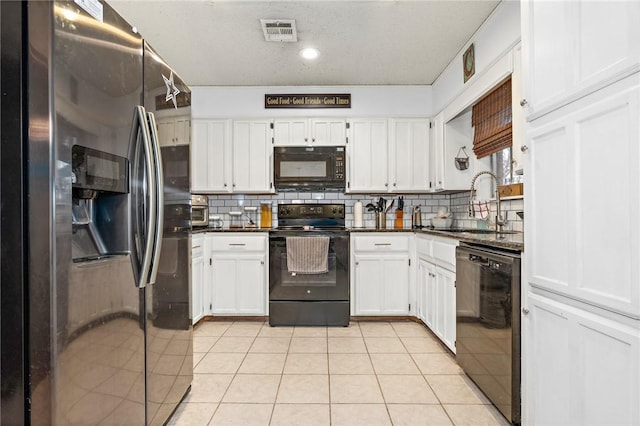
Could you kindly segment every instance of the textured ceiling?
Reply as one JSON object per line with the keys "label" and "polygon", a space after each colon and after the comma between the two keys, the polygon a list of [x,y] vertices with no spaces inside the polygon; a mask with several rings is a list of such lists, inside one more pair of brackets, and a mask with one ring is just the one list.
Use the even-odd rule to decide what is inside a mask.
{"label": "textured ceiling", "polygon": [[[378,1],[252,1],[235,0],[217,1],[185,0],[181,1],[153,0],[107,0],[111,5],[132,24],[190,85],[227,86],[340,85],[420,85],[432,83],[500,2],[492,0],[462,1],[451,0],[441,1],[382,0]],[[296,19],[298,43],[283,43],[265,42],[260,23],[260,19]],[[321,53],[316,62],[306,62],[298,55],[301,48],[315,46]]]}

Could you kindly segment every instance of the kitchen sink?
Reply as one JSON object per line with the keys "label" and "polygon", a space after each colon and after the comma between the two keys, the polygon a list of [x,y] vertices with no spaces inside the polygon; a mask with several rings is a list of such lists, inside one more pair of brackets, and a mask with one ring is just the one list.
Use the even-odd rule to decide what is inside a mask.
{"label": "kitchen sink", "polygon": [[502,234],[514,234],[518,231],[512,231],[506,230],[499,232],[494,230],[486,229],[473,229],[453,228],[448,229],[433,229],[437,231],[459,233],[482,234],[493,234],[497,233]]}

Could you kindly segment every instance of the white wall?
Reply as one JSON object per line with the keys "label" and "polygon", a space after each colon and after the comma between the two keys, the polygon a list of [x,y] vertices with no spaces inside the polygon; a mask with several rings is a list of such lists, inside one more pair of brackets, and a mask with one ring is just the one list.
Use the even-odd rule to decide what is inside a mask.
{"label": "white wall", "polygon": [[[503,0],[489,17],[467,43],[463,47],[452,61],[435,81],[432,87],[433,94],[432,106],[434,113],[438,113],[464,92],[468,86],[472,84],[488,69],[497,61],[505,56],[521,39],[520,16],[520,2],[515,0]],[[474,44],[475,58],[475,74],[465,84],[463,78],[462,55],[472,42]]]}
{"label": "white wall", "polygon": [[[429,117],[433,116],[432,101],[432,87],[427,85],[415,86],[337,86],[333,87],[323,86],[234,87],[192,86],[192,118],[233,118],[238,117],[259,118],[295,117],[299,116],[312,117],[341,117],[404,116]],[[289,94],[344,93],[351,94],[351,109],[264,109],[264,97],[266,93]]]}

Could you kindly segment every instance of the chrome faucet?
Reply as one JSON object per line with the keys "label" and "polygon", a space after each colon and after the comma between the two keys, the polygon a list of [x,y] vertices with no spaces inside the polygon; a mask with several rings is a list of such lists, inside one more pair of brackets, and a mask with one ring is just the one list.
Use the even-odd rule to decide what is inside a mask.
{"label": "chrome faucet", "polygon": [[500,196],[498,188],[498,180],[497,176],[493,173],[489,171],[481,171],[474,176],[472,180],[471,187],[469,203],[469,216],[474,216],[475,210],[474,212],[473,202],[475,195],[476,191],[475,186],[476,179],[482,175],[487,175],[491,176],[494,180],[496,184],[495,196],[496,202],[496,231],[500,234],[503,230],[503,226],[507,224],[506,218],[503,218],[501,212],[501,203]]}

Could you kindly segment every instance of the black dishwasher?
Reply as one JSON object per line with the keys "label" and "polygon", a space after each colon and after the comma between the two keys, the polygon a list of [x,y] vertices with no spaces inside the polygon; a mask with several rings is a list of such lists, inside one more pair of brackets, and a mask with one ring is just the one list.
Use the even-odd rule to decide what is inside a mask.
{"label": "black dishwasher", "polygon": [[456,358],[458,363],[466,373],[478,386],[506,418],[513,424],[520,424],[521,402],[520,381],[520,334],[520,252],[498,250],[491,247],[472,245],[463,243],[456,249]]}

